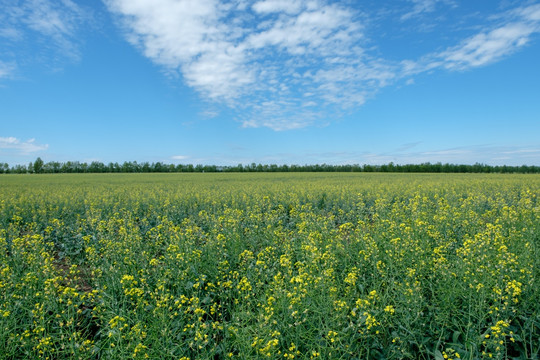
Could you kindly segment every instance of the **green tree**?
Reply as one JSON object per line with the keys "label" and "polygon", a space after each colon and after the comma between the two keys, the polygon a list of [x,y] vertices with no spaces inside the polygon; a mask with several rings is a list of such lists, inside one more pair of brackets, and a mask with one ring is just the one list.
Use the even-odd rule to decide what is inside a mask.
{"label": "green tree", "polygon": [[43,161],[39,156],[35,161],[33,165],[33,172],[36,173],[42,173],[43,171],[44,163]]}

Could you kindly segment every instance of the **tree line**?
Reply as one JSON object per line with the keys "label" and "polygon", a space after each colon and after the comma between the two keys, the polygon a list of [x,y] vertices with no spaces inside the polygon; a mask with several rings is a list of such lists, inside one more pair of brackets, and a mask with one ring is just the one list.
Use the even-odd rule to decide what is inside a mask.
{"label": "tree line", "polygon": [[500,165],[494,166],[477,163],[473,165],[441,163],[401,164],[392,163],[380,165],[359,164],[343,165],[316,164],[312,165],[294,165],[260,164],[252,163],[247,165],[239,164],[235,166],[229,166],[181,164],[168,164],[161,162],[148,162],[126,161],[121,164],[117,162],[104,163],[96,161],[89,163],[76,161],[58,162],[53,161],[45,163],[39,156],[35,161],[25,165],[10,166],[6,163],[0,163],[0,174],[30,174],[53,173],[163,173],[242,172],[385,172],[408,173],[540,173],[540,166],[531,166],[527,165],[515,166]]}

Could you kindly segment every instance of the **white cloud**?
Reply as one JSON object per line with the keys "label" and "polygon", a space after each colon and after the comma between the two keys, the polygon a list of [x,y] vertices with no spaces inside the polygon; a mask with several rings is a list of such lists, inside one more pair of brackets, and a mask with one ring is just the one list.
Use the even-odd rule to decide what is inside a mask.
{"label": "white cloud", "polygon": [[[27,63],[31,61],[44,61],[49,64],[58,60],[59,57],[78,61],[80,54],[77,36],[77,32],[81,25],[88,20],[89,14],[71,0],[26,0],[17,2],[2,1],[2,9],[0,13],[0,36],[5,50],[0,55],[0,60],[11,62]],[[30,43],[37,44],[37,47],[28,48]]]}
{"label": "white cloud", "polygon": [[421,14],[425,13],[429,13],[435,11],[435,6],[437,2],[440,2],[440,0],[411,0],[411,2],[415,4],[412,10],[406,13],[401,16],[401,20],[409,20],[407,19],[413,18]]}
{"label": "white cloud", "polygon": [[256,2],[252,7],[255,12],[264,14],[269,13],[277,13],[284,12],[288,14],[297,14],[301,9],[302,5],[301,1],[295,0],[265,0]]}
{"label": "white cloud", "polygon": [[513,11],[512,13],[517,16],[519,16],[527,20],[532,21],[540,21],[540,4],[534,4],[536,5],[532,5],[524,7],[520,7]]}
{"label": "white cloud", "polygon": [[536,156],[540,156],[540,149],[529,148],[525,148],[523,149],[513,150],[503,151],[502,154],[528,154]]}
{"label": "white cloud", "polygon": [[463,70],[489,64],[500,60],[519,50],[529,42],[533,34],[540,32],[540,4],[515,9],[501,15],[503,21],[498,24],[469,37],[456,46],[452,46],[441,52],[429,54],[418,61],[402,61],[403,74],[410,75],[431,70],[437,68],[444,68],[450,70]]}
{"label": "white cloud", "polygon": [[18,30],[12,27],[2,27],[4,28],[0,28],[0,37],[12,40],[19,38],[21,34],[20,33]]}
{"label": "white cloud", "polygon": [[224,103],[238,111],[238,120],[246,127],[269,127],[277,130],[294,129],[312,124],[324,117],[321,112],[305,111],[306,103],[324,105],[329,115],[349,107],[362,104],[367,96],[385,84],[393,75],[382,62],[367,56],[360,45],[364,38],[362,25],[357,20],[359,13],[338,4],[328,4],[324,1],[290,0],[272,0],[258,1],[247,7],[245,2],[205,0],[104,0],[110,10],[119,15],[123,21],[128,39],[153,61],[164,66],[170,71],[177,71],[182,74],[185,82],[209,100]]}
{"label": "white cloud", "polygon": [[55,38],[60,38],[63,36],[69,36],[73,29],[73,24],[72,19],[68,16],[66,16],[66,10],[55,8],[53,3],[43,0],[35,0],[30,1],[26,16],[23,20],[30,28],[47,36]]}
{"label": "white cloud", "polygon": [[13,63],[10,64],[0,61],[0,79],[10,76],[12,74],[16,67]]}
{"label": "white cloud", "polygon": [[422,155],[437,156],[459,155],[465,155],[471,153],[471,149],[465,149],[461,148],[459,149],[452,149],[442,150],[432,151],[428,151],[421,153]]}
{"label": "white cloud", "polygon": [[444,148],[428,147],[426,143],[416,142],[417,143],[404,144],[394,151],[390,152],[381,152],[361,149],[353,150],[349,148],[329,152],[319,151],[315,149],[290,153],[269,153],[255,156],[250,148],[237,152],[222,153],[218,156],[210,157],[200,161],[202,163],[235,165],[239,163],[248,164],[253,162],[267,164],[275,163],[280,164],[319,164],[323,163],[336,165],[345,164],[363,164],[380,165],[392,162],[396,164],[416,164],[428,162],[433,163],[471,164],[480,163],[491,165],[506,165],[519,166],[524,164],[533,165],[540,163],[540,147],[536,146],[507,146],[473,145],[456,148]]}
{"label": "white cloud", "polygon": [[176,155],[171,157],[172,160],[185,160],[190,158],[189,156],[183,155]]}
{"label": "white cloud", "polygon": [[233,26],[226,26],[219,18],[229,9],[215,0],[107,0],[106,3],[112,11],[122,15],[128,32],[128,39],[142,50],[147,57],[173,71],[179,70],[183,73],[187,83],[201,92],[210,99],[229,100],[236,98],[242,86],[253,81],[252,74],[244,66],[244,52],[234,41],[240,30]]}
{"label": "white cloud", "polygon": [[7,150],[14,151],[20,155],[28,155],[31,153],[43,151],[48,149],[49,145],[47,144],[43,145],[41,144],[37,144],[33,138],[25,141],[21,141],[20,139],[13,137],[0,137],[0,150]]}
{"label": "white cloud", "polygon": [[488,32],[478,34],[466,40],[461,44],[453,48],[447,50],[439,54],[443,61],[443,66],[449,69],[461,69],[480,66],[496,61],[516,51],[528,42],[531,34],[539,30],[538,24],[522,22],[518,22],[504,25]]}
{"label": "white cloud", "polygon": [[297,15],[277,19],[269,29],[251,34],[247,41],[249,47],[257,49],[269,46],[275,46],[294,55],[300,55],[321,51],[328,56],[336,56],[340,53],[345,54],[350,54],[352,50],[342,45],[352,45],[354,37],[361,37],[361,26],[353,21],[351,11],[335,5],[324,5],[312,10],[305,10]]}
{"label": "white cloud", "polygon": [[[464,164],[484,163],[490,165],[508,165],[517,166],[525,164],[533,165],[539,163],[540,159],[540,148],[536,147],[477,145],[473,145],[454,148],[441,148],[419,149],[415,145],[408,148],[402,147],[393,152],[388,153],[368,152],[358,153],[354,156],[347,156],[350,158],[357,158],[354,162],[362,164],[364,163],[378,165],[393,162],[397,164],[415,164],[428,162],[433,163],[441,162],[441,163]],[[422,144],[422,148],[426,145]]]}
{"label": "white cloud", "polygon": [[[501,59],[526,45],[531,39],[532,34],[539,31],[540,5],[516,8],[488,21],[497,23],[442,51],[429,53],[418,60],[388,61],[379,55],[379,50],[366,35],[374,33],[366,30],[372,19],[342,2],[323,0],[127,0],[103,0],[110,10],[121,19],[128,40],[140,49],[144,55],[170,72],[181,74],[185,83],[211,102],[226,105],[234,110],[243,127],[267,127],[277,130],[294,129],[324,122],[362,104],[384,87],[401,80],[412,83],[412,75],[436,69],[460,70],[484,65]],[[402,19],[433,12],[441,5],[455,6],[454,0],[411,0],[414,6]]]}

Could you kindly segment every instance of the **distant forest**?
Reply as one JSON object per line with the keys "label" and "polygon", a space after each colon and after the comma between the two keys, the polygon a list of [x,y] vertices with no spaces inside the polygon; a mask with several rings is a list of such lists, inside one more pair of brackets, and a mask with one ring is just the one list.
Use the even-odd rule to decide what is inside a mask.
{"label": "distant forest", "polygon": [[165,173],[240,172],[385,172],[408,173],[540,173],[540,166],[530,166],[526,165],[518,166],[494,166],[477,163],[473,165],[432,163],[410,164],[401,165],[392,163],[381,165],[356,164],[350,165],[331,165],[327,164],[305,165],[297,165],[255,164],[230,166],[179,164],[168,164],[160,162],[141,162],[131,161],[120,164],[116,162],[106,164],[96,161],[89,163],[75,161],[59,162],[44,162],[39,156],[35,161],[25,165],[10,166],[6,163],[0,163],[0,174],[28,174],[51,173]]}

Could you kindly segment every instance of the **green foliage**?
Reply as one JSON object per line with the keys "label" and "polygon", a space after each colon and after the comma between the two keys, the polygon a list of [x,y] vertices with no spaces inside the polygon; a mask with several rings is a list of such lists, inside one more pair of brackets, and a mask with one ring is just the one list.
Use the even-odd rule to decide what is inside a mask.
{"label": "green foliage", "polygon": [[43,172],[44,168],[44,163],[43,161],[39,156],[35,161],[33,165],[33,172],[37,174],[39,174]]}
{"label": "green foliage", "polygon": [[403,165],[390,163],[381,165],[360,165],[356,164],[348,165],[330,165],[326,164],[304,165],[251,164],[246,166],[240,164],[236,166],[228,166],[180,164],[165,164],[160,162],[152,163],[145,162],[141,163],[127,161],[122,164],[116,163],[105,164],[95,161],[90,164],[71,161],[65,163],[53,162],[44,163],[39,157],[34,164],[30,163],[28,167],[19,165],[10,168],[8,164],[0,164],[0,174],[5,173],[125,173],[189,173],[193,172],[202,173],[231,172],[330,172],[355,172],[410,173],[509,173],[536,174],[540,173],[540,166],[491,166],[477,163],[473,165],[444,164],[438,163],[407,164]]}
{"label": "green foliage", "polygon": [[10,176],[0,177],[0,359],[48,358],[53,359],[227,359],[480,359],[538,358],[540,331],[540,205],[540,178],[531,175],[341,174],[113,174]]}

